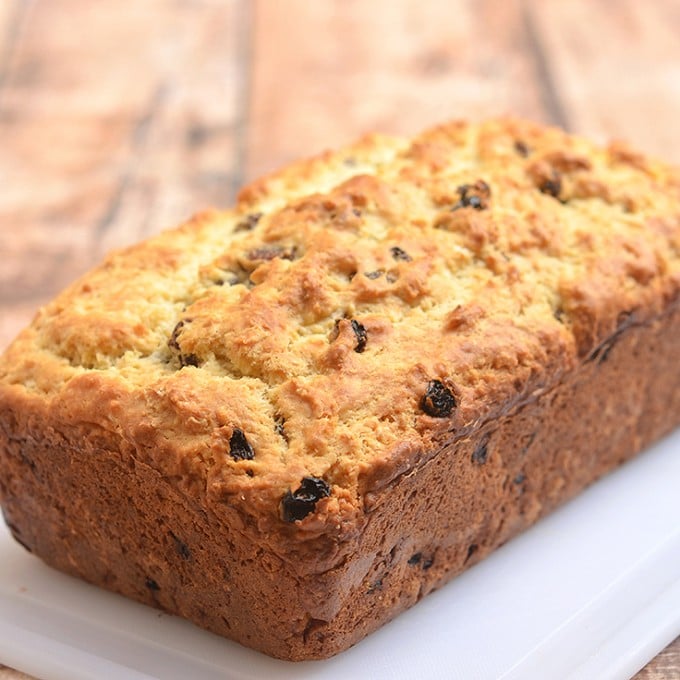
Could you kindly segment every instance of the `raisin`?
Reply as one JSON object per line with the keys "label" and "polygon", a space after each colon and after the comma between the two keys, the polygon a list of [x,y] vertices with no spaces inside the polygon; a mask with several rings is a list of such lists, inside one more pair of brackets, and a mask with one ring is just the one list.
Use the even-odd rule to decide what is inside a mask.
{"label": "raisin", "polygon": [[175,326],[168,340],[168,347],[176,351],[180,352],[180,347],[178,342],[178,338],[180,333],[182,329],[185,324],[185,320],[180,320]]}
{"label": "raisin", "polygon": [[411,257],[408,253],[398,246],[396,246],[389,248],[393,258],[398,261],[404,261],[408,262],[413,261]]}
{"label": "raisin", "polygon": [[197,367],[200,363],[200,358],[194,353],[184,354],[181,352],[181,348],[179,344],[179,336],[186,323],[190,322],[190,318],[185,320],[180,320],[175,326],[167,343],[168,347],[174,351],[178,352],[178,356],[180,367],[191,366]]}
{"label": "raisin", "polygon": [[414,554],[408,559],[408,564],[412,566],[414,566],[420,563],[422,559],[422,553],[419,552]]}
{"label": "raisin", "polygon": [[476,210],[483,210],[488,208],[491,192],[489,185],[481,179],[473,184],[465,184],[458,187],[457,191],[459,195],[459,201],[452,207],[452,211],[467,207],[471,207]]}
{"label": "raisin", "polygon": [[235,226],[234,231],[235,232],[249,231],[253,230],[258,223],[262,216],[262,213],[250,213],[241,221]]}
{"label": "raisin", "polygon": [[248,260],[263,260],[267,261],[279,258],[288,260],[292,260],[295,258],[296,250],[295,246],[268,245],[253,249],[247,253]]}
{"label": "raisin", "polygon": [[330,489],[327,483],[322,479],[315,477],[306,477],[302,479],[300,487],[293,492],[287,491],[282,500],[282,513],[284,521],[289,522],[293,522],[297,520],[301,520],[309,514],[314,511],[317,502],[321,499],[330,496]]}
{"label": "raisin", "polygon": [[488,438],[484,438],[476,447],[472,455],[472,462],[481,465],[487,462],[488,455]]}
{"label": "raisin", "polygon": [[364,276],[372,280],[378,279],[380,277],[384,274],[384,270],[379,269],[374,271],[368,272],[364,272]]}
{"label": "raisin", "polygon": [[189,366],[198,367],[200,363],[200,359],[197,355],[193,353],[187,354],[180,354],[179,359],[181,367]]}
{"label": "raisin", "polygon": [[465,559],[465,563],[467,563],[475,552],[478,550],[478,546],[475,544],[471,544],[468,549],[467,554]]}
{"label": "raisin", "polygon": [[255,456],[253,449],[247,440],[243,432],[239,428],[234,428],[230,440],[230,455],[235,460],[252,460]]}
{"label": "raisin", "polygon": [[513,479],[513,483],[516,484],[521,484],[526,480],[526,476],[524,473],[520,473]]}
{"label": "raisin", "polygon": [[323,631],[327,627],[328,622],[322,619],[310,618],[302,633],[302,638],[305,645],[314,641],[321,643],[326,639],[326,635]]}
{"label": "raisin", "polygon": [[384,579],[380,578],[373,583],[369,586],[367,590],[367,594],[371,594],[376,591],[382,589],[383,584],[383,580]]}
{"label": "raisin", "polygon": [[146,587],[153,591],[159,591],[160,587],[158,583],[153,579],[146,577],[145,582]]}
{"label": "raisin", "polygon": [[353,319],[352,319],[350,323],[357,340],[357,343],[355,347],[355,352],[359,353],[363,352],[366,346],[367,342],[367,332],[365,327],[359,322]]}
{"label": "raisin", "polygon": [[423,561],[422,565],[422,569],[426,571],[430,569],[433,566],[434,562],[434,557],[430,557]]}
{"label": "raisin", "polygon": [[388,272],[386,276],[386,281],[389,283],[395,283],[399,278],[398,274],[394,272]]}
{"label": "raisin", "polygon": [[191,552],[187,545],[173,533],[171,531],[170,534],[174,542],[176,551],[183,559],[187,560],[191,558]]}
{"label": "raisin", "polygon": [[441,418],[448,417],[456,406],[456,402],[455,398],[449,389],[440,380],[433,380],[428,383],[427,389],[420,402],[421,409],[428,415]]}
{"label": "raisin", "polygon": [[528,157],[530,153],[530,149],[528,145],[522,140],[516,140],[514,144],[514,148],[519,155],[523,157]]}
{"label": "raisin", "polygon": [[553,177],[545,180],[538,187],[541,192],[558,199],[562,186],[561,177],[559,173],[553,170]]}
{"label": "raisin", "polygon": [[24,451],[20,450],[19,455],[22,463],[28,466],[33,473],[36,477],[41,478],[40,477],[36,463],[31,457],[27,455]]}

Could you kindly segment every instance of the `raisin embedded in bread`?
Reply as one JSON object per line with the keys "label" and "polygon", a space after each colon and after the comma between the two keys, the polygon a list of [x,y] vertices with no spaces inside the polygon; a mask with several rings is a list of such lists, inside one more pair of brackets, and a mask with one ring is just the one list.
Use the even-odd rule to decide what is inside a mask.
{"label": "raisin embedded in bread", "polygon": [[603,148],[556,130],[512,119],[475,124],[454,121],[410,140],[373,136],[343,150],[294,165],[244,188],[233,211],[202,213],[177,229],[112,255],[40,311],[0,359],[0,494],[5,515],[15,538],[51,565],[284,659],[327,657],[353,644],[671,428],[680,420],[678,292],[680,288],[680,172],[618,144]]}

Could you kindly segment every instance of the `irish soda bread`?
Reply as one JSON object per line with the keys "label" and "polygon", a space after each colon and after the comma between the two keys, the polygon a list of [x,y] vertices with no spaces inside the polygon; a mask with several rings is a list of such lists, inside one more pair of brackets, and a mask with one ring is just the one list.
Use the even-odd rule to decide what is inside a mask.
{"label": "irish soda bread", "polygon": [[179,228],[111,256],[42,309],[0,361],[1,496],[7,522],[18,541],[52,566],[171,613],[279,658],[300,659],[331,656],[353,644],[676,425],[680,418],[680,172],[617,144],[601,148],[562,132],[519,121],[497,120],[479,124],[453,122],[410,140],[371,136],[344,150],[291,166],[244,189],[234,211],[202,213]]}

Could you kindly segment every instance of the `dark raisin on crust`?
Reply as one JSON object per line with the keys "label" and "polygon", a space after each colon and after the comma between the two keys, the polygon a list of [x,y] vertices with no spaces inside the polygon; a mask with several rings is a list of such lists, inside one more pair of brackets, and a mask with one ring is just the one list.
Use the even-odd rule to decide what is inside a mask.
{"label": "dark raisin on crust", "polygon": [[364,276],[372,280],[378,279],[380,277],[384,274],[384,270],[379,269],[374,271],[368,272],[364,272]]}
{"label": "dark raisin on crust", "polygon": [[146,587],[153,591],[159,591],[160,587],[158,583],[153,579],[146,577],[145,582]]}
{"label": "dark raisin on crust", "polygon": [[193,353],[187,354],[180,354],[179,356],[180,366],[183,367],[189,366],[198,367],[200,363],[200,360],[197,355]]}
{"label": "dark raisin on crust", "polygon": [[521,452],[522,455],[526,454],[529,448],[533,443],[538,433],[534,431],[527,436],[522,447]]}
{"label": "dark raisin on crust", "polygon": [[475,552],[478,550],[478,546],[475,544],[471,544],[468,549],[467,554],[465,559],[465,563],[467,563]]}
{"label": "dark raisin on crust", "polygon": [[422,553],[418,552],[414,554],[409,558],[407,563],[412,566],[418,565],[421,562],[422,558]]}
{"label": "dark raisin on crust", "polygon": [[172,532],[170,532],[170,535],[173,540],[175,547],[177,553],[185,560],[189,560],[191,557],[191,552],[188,546]]}
{"label": "dark raisin on crust", "polygon": [[433,566],[434,562],[434,558],[433,556],[424,560],[422,564],[422,569],[426,571],[430,569]]}
{"label": "dark raisin on crust", "polygon": [[428,415],[441,418],[448,417],[456,406],[456,401],[454,396],[448,388],[439,380],[433,380],[428,383],[427,389],[420,402],[421,409]]}
{"label": "dark raisin on crust", "polygon": [[383,581],[382,577],[378,579],[374,582],[375,583],[370,584],[367,590],[367,594],[371,594],[377,590],[381,590],[383,585]]}
{"label": "dark raisin on crust", "polygon": [[169,348],[179,352],[180,351],[180,347],[178,342],[178,338],[181,331],[186,322],[184,320],[180,320],[174,327],[168,340],[167,344]]}
{"label": "dark raisin on crust", "polygon": [[362,324],[354,319],[352,319],[350,323],[357,340],[357,343],[355,347],[355,352],[359,353],[363,352],[366,346],[368,337],[366,329]]}
{"label": "dark raisin on crust", "polygon": [[289,260],[295,259],[296,250],[296,246],[268,245],[250,250],[247,254],[247,258],[250,260],[263,260],[268,261],[277,258]]}
{"label": "dark raisin on crust", "polygon": [[262,216],[261,212],[247,214],[246,217],[235,226],[234,231],[236,232],[249,231],[253,230],[258,223]]}
{"label": "dark raisin on crust", "polygon": [[297,520],[301,520],[309,514],[314,511],[316,504],[319,500],[330,495],[330,487],[323,479],[315,477],[305,477],[302,480],[299,488],[293,492],[287,491],[282,500],[282,513],[284,522],[293,522]]}
{"label": "dark raisin on crust", "polygon": [[252,460],[255,454],[244,433],[239,428],[234,428],[229,442],[230,448],[230,455],[235,460]]}
{"label": "dark raisin on crust", "polygon": [[559,198],[562,186],[561,176],[557,171],[553,170],[552,177],[543,181],[538,187],[541,192],[555,198]]}
{"label": "dark raisin on crust", "polygon": [[472,462],[479,465],[486,463],[488,456],[488,438],[484,438],[483,440],[479,442],[474,451],[472,455]]}
{"label": "dark raisin on crust", "polygon": [[468,184],[460,185],[457,189],[459,200],[450,210],[454,211],[461,208],[470,207],[476,210],[483,210],[488,208],[491,195],[491,191],[489,185],[481,179],[473,184]]}
{"label": "dark raisin on crust", "polygon": [[185,319],[179,321],[174,328],[167,343],[168,347],[178,353],[178,358],[180,367],[191,366],[197,367],[200,363],[199,357],[193,353],[183,354],[179,342],[179,336],[185,324],[191,321],[190,319]]}
{"label": "dark raisin on crust", "polygon": [[390,247],[391,254],[394,259],[398,261],[404,261],[408,262],[412,261],[411,256],[405,251],[401,248],[397,246]]}
{"label": "dark raisin on crust", "polygon": [[519,155],[523,157],[528,157],[530,153],[530,149],[528,145],[522,140],[516,140],[514,144],[514,148]]}
{"label": "dark raisin on crust", "polygon": [[515,484],[522,484],[526,479],[526,475],[523,473],[519,473],[521,474],[516,475],[512,482]]}

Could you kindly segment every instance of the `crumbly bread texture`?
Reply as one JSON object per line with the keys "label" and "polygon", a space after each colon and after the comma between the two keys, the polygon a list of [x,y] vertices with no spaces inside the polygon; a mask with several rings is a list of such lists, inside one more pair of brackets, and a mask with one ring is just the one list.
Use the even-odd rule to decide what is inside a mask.
{"label": "crumbly bread texture", "polygon": [[167,611],[269,654],[289,659],[326,657],[345,649],[677,424],[680,419],[680,172],[617,143],[601,148],[562,131],[502,118],[478,124],[455,121],[411,139],[370,136],[347,148],[290,166],[243,189],[235,210],[203,213],[176,229],[112,255],[39,312],[0,359],[1,500],[8,524],[19,541],[53,566]]}

